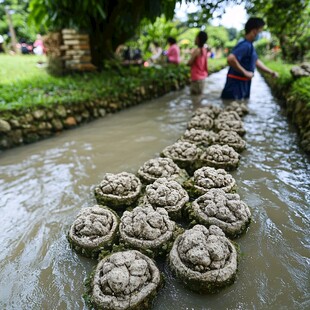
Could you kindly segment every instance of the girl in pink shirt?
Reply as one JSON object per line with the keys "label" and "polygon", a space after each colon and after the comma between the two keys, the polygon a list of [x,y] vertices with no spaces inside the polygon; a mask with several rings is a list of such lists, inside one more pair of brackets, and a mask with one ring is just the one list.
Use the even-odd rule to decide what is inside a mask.
{"label": "girl in pink shirt", "polygon": [[179,64],[180,62],[180,50],[177,44],[175,39],[171,37],[170,36],[167,40],[170,46],[167,52],[168,62],[170,63]]}
{"label": "girl in pink shirt", "polygon": [[190,89],[192,94],[201,94],[203,91],[205,79],[208,75],[208,71],[207,52],[206,48],[203,47],[206,42],[208,37],[205,31],[200,31],[195,39],[195,43],[198,47],[193,51],[190,59],[187,64],[191,67],[191,85]]}

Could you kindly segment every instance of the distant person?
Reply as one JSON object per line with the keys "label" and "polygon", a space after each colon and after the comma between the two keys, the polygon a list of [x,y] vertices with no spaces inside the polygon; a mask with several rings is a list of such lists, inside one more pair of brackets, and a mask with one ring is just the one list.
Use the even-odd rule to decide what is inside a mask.
{"label": "distant person", "polygon": [[4,53],[3,42],[4,44],[4,39],[2,35],[0,35],[0,53]]}
{"label": "distant person", "polygon": [[230,67],[227,76],[226,83],[221,95],[222,99],[229,99],[238,100],[250,98],[251,81],[253,77],[256,66],[263,71],[270,74],[274,77],[278,77],[278,74],[267,67],[259,60],[253,44],[259,33],[262,32],[265,23],[261,18],[251,17],[245,25],[245,38],[238,43],[227,57],[227,61]]}
{"label": "distant person", "polygon": [[25,39],[21,39],[20,44],[20,50],[22,54],[27,55],[25,54],[30,54],[30,50],[29,46],[26,41]]}
{"label": "distant person", "polygon": [[39,55],[43,55],[44,53],[44,46],[42,38],[40,34],[38,34],[36,39],[34,43],[33,44],[34,49],[33,50],[34,54]]}
{"label": "distant person", "polygon": [[179,64],[181,60],[180,57],[180,51],[179,47],[176,43],[176,41],[174,38],[170,37],[167,39],[168,45],[169,43],[169,48],[167,52],[167,57],[168,63]]}
{"label": "distant person", "polygon": [[123,60],[126,61],[130,61],[131,59],[131,52],[130,47],[126,47],[123,49],[123,53],[122,57],[123,55]]}
{"label": "distant person", "polygon": [[142,65],[143,63],[143,61],[142,52],[140,48],[135,48],[133,52],[133,55],[131,63],[135,65]]}
{"label": "distant person", "polygon": [[158,42],[154,42],[154,47],[152,51],[152,56],[150,57],[150,61],[154,63],[158,61],[161,56],[163,51]]}
{"label": "distant person", "polygon": [[207,41],[208,37],[206,32],[200,31],[195,39],[195,44],[198,46],[192,52],[191,57],[187,64],[191,67],[191,80],[190,91],[192,95],[202,94],[204,87],[205,79],[208,75],[208,62],[207,49],[203,46]]}

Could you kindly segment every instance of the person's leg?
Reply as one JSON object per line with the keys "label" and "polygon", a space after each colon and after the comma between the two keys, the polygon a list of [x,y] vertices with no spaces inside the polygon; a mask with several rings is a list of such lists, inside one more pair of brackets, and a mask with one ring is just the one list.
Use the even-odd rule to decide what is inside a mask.
{"label": "person's leg", "polygon": [[222,92],[221,97],[223,99],[229,99],[236,100],[243,99],[245,94],[244,91],[244,81],[240,81],[236,79],[229,78],[228,77],[224,88]]}
{"label": "person's leg", "polygon": [[197,95],[202,94],[204,87],[204,80],[199,80],[197,81],[191,81],[190,89],[190,93],[193,95]]}

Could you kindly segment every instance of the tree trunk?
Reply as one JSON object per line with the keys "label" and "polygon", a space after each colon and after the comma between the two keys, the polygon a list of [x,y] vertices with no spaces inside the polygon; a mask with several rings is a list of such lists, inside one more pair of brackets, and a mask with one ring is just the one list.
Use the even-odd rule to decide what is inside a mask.
{"label": "tree trunk", "polygon": [[104,38],[102,32],[92,32],[90,36],[91,54],[92,58],[92,62],[97,68],[100,72],[102,69],[104,60],[108,59],[112,59],[114,56],[114,51],[112,47],[112,43],[111,38]]}

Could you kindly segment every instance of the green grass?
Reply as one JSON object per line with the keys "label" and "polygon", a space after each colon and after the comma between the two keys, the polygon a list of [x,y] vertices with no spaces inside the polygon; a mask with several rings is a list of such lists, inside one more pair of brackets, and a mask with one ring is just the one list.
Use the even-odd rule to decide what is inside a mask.
{"label": "green grass", "polygon": [[[16,56],[4,55],[0,55],[0,62],[2,65],[0,69],[0,111],[6,111],[16,109],[26,109],[33,108],[37,106],[49,106],[60,103],[76,103],[109,97],[117,96],[129,92],[133,89],[142,85],[147,85],[155,81],[160,85],[163,85],[167,79],[184,79],[189,73],[189,67],[183,66],[168,66],[160,69],[154,68],[141,68],[137,67],[113,69],[107,67],[102,73],[93,73],[75,74],[59,77],[48,74],[45,68],[40,68],[36,65],[38,61],[46,61],[45,56],[23,55]],[[220,70],[226,63],[226,59],[213,59],[209,61],[210,73]]]}
{"label": "green grass", "polygon": [[49,76],[44,69],[36,67],[37,61],[46,61],[46,56],[26,55],[23,56],[19,55],[6,55],[0,54],[0,64],[1,62],[0,71],[0,85],[8,85],[14,83],[18,83],[25,80],[30,80],[36,78],[47,79]]}
{"label": "green grass", "polygon": [[287,98],[296,102],[300,101],[305,103],[310,109],[310,78],[306,77],[295,79],[291,76],[290,69],[297,64],[291,64],[285,63],[279,60],[277,61],[264,60],[264,63],[273,70],[279,73],[279,79],[273,79],[266,75],[266,77],[271,86],[275,91],[276,95],[280,97],[283,95]]}

